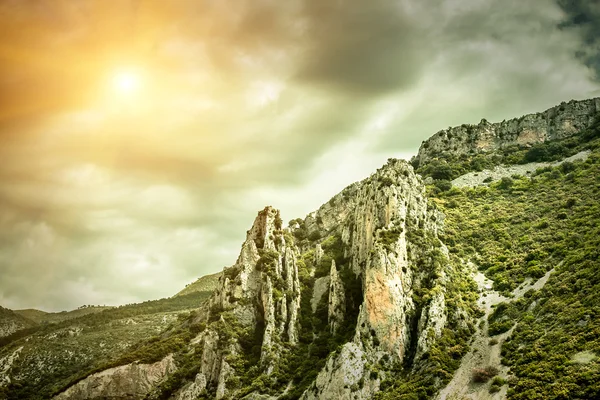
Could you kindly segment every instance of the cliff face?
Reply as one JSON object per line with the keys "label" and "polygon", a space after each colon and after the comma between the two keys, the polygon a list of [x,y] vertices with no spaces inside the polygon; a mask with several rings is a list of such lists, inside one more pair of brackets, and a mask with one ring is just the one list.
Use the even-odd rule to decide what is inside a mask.
{"label": "cliff face", "polygon": [[142,398],[152,390],[154,386],[162,381],[170,374],[176,370],[172,354],[160,361],[153,364],[139,364],[135,363],[109,369],[90,376],[71,387],[64,392],[54,397],[55,400],[111,399],[133,399]]}
{"label": "cliff face", "polygon": [[545,141],[562,139],[573,135],[588,127],[592,124],[594,117],[600,110],[600,97],[581,101],[572,101],[555,106],[543,112],[532,114],[498,123],[489,123],[484,119],[477,125],[463,125],[438,132],[422,144],[415,159],[417,165],[421,166],[441,155],[450,154],[455,157],[483,152],[492,152],[504,148],[516,145],[527,146]]}
{"label": "cliff face", "polygon": [[[235,265],[224,269],[212,297],[193,323],[204,327],[178,353],[154,364],[129,364],[91,375],[59,395],[57,399],[129,398],[157,398],[190,399],[202,396],[219,399],[251,396],[279,395],[293,389],[300,382],[289,373],[300,367],[304,354],[296,349],[324,352],[324,365],[294,398],[313,399],[370,399],[393,368],[411,371],[420,368],[423,356],[440,336],[448,320],[457,317],[447,311],[446,289],[449,264],[445,248],[438,238],[443,216],[428,205],[423,183],[406,161],[390,160],[371,177],[348,187],[315,212],[284,229],[278,209],[267,207],[259,213],[247,235]],[[257,384],[256,381],[269,382],[271,390]],[[316,328],[318,318],[323,318],[324,329]],[[187,376],[179,380],[173,391],[173,378]],[[304,293],[307,307],[300,310]],[[305,333],[300,343],[300,330]],[[300,280],[300,268],[303,275],[302,286]],[[337,343],[322,347],[333,340]]]}
{"label": "cliff face", "polygon": [[[355,325],[355,334],[353,340],[345,344],[337,355],[331,356],[314,383],[303,395],[303,399],[369,399],[378,390],[380,382],[386,375],[385,368],[395,365],[414,365],[436,337],[440,335],[446,319],[444,297],[447,259],[437,233],[441,223],[441,215],[429,208],[421,181],[405,161],[392,160],[368,179],[347,188],[306,220],[309,231],[335,232],[341,236],[350,268],[361,281],[363,298]],[[426,290],[434,293],[431,301],[426,304],[418,299],[415,293]],[[330,308],[337,279],[333,266],[330,278]],[[375,372],[375,365],[382,365],[381,372]]]}
{"label": "cliff face", "polygon": [[[254,332],[254,336],[262,337],[260,348],[260,367],[265,374],[270,375],[282,351],[283,342],[292,346],[297,342],[298,315],[300,304],[300,288],[296,258],[298,251],[290,237],[285,238],[279,211],[267,206],[257,217],[252,227],[248,232],[237,261],[233,266],[225,269],[219,280],[218,288],[210,301],[210,309],[209,324],[211,318],[217,320],[195,339],[203,348],[201,367],[193,383],[179,394],[179,398],[188,398],[194,393],[214,390],[217,399],[227,396],[231,393],[226,381],[240,373],[230,363],[232,359],[243,357],[243,349],[237,338],[227,338],[225,333],[218,329],[218,323],[233,325],[238,329]],[[224,315],[231,315],[231,320],[226,321]]]}
{"label": "cliff face", "polygon": [[[292,221],[290,228],[283,229],[279,212],[269,206],[260,212],[248,233],[236,263],[223,271],[218,287],[211,299],[207,327],[194,341],[202,350],[200,371],[174,398],[185,399],[204,394],[218,398],[237,398],[248,391],[238,383],[246,371],[239,360],[249,357],[240,337],[228,334],[222,326],[253,332],[261,347],[256,366],[266,378],[282,368],[281,363],[289,362],[284,356],[299,344],[301,292],[299,263],[305,274],[305,285],[312,296],[303,312],[318,314],[319,304],[324,303],[326,329],[333,338],[350,334],[337,353],[332,354],[301,398],[308,399],[371,399],[392,367],[403,366],[408,370],[419,367],[421,357],[441,333],[448,319],[445,301],[448,261],[445,249],[437,235],[442,223],[442,215],[428,206],[424,186],[407,161],[391,160],[369,178],[350,186],[304,220]],[[326,333],[313,331],[314,340]],[[314,278],[306,277],[325,272],[325,276]],[[289,389],[294,383],[282,382]]]}

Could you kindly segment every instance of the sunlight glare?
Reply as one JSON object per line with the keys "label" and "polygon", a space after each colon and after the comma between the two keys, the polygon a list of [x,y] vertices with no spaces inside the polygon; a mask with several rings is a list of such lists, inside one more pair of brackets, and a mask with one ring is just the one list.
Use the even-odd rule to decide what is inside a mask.
{"label": "sunlight glare", "polygon": [[116,90],[120,93],[124,95],[130,95],[138,91],[141,83],[139,75],[132,71],[120,71],[116,73],[113,79],[113,84]]}

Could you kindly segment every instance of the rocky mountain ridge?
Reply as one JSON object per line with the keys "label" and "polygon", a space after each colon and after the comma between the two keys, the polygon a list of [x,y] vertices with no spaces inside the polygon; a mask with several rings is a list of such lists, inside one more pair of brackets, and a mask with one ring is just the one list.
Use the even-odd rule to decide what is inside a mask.
{"label": "rocky mountain ridge", "polygon": [[36,325],[35,322],[17,313],[12,310],[4,308],[0,306],[0,338],[8,336],[20,330],[26,329]]}
{"label": "rocky mountain ridge", "polygon": [[531,114],[497,123],[491,123],[484,119],[477,125],[465,124],[439,131],[423,142],[413,160],[415,166],[420,167],[437,158],[449,155],[453,158],[480,153],[489,153],[513,146],[530,146],[537,143],[564,139],[584,130],[592,125],[594,118],[600,111],[600,98],[593,98],[579,101],[572,100],[550,108],[545,111]]}
{"label": "rocky mountain ridge", "polygon": [[[513,334],[521,344],[533,340],[526,327],[552,320],[552,316],[535,319],[534,313],[543,313],[549,298],[567,294],[565,287],[551,280],[547,288],[526,285],[542,277],[556,280],[568,273],[571,263],[584,262],[593,277],[593,244],[582,257],[574,243],[555,245],[562,235],[545,235],[544,228],[570,223],[577,227],[598,218],[591,199],[600,138],[599,98],[557,106],[554,110],[495,125],[482,123],[470,133],[463,127],[434,135],[412,163],[391,159],[368,178],[349,186],[304,219],[293,219],[285,228],[279,210],[269,206],[259,212],[243,243],[237,261],[218,275],[215,292],[192,313],[172,318],[157,335],[123,349],[120,358],[94,368],[84,367],[80,375],[62,377],[63,383],[35,398],[80,399],[122,398],[139,399],[381,399],[430,399],[442,393],[446,399],[458,394],[477,399],[523,398],[506,386],[525,388],[533,381],[518,379],[529,370],[519,367],[541,355],[521,351],[526,360],[513,361],[521,348],[510,340]],[[493,154],[515,146],[514,160],[533,146],[565,141],[571,154],[586,154],[554,164],[548,164],[526,176],[499,176],[482,187],[442,187],[439,177],[423,179],[412,166],[426,167],[441,157],[451,168],[453,158],[464,162],[482,153]],[[540,193],[563,195],[553,181],[560,178],[579,199],[556,199],[568,211],[556,213],[556,221],[549,221],[548,210],[532,209],[527,217],[511,217],[507,201],[522,202],[525,195],[538,202],[535,191],[544,183]],[[26,376],[19,370],[30,339],[26,337],[0,349],[0,386],[11,400]],[[488,365],[481,365],[470,342],[475,337],[477,346],[490,354],[500,354],[501,345],[513,360],[490,385],[488,380],[499,372]],[[585,367],[568,370],[584,382],[596,369],[596,348],[583,341],[569,352],[587,355]],[[578,327],[588,326],[592,312],[589,308],[579,312]],[[502,302],[485,298],[496,291],[503,294]],[[477,267],[492,281],[479,288],[475,280],[485,282]],[[530,231],[528,218],[535,222],[535,231]],[[575,284],[582,288],[586,281],[581,277]],[[543,246],[528,238],[534,235]],[[524,231],[510,232],[516,226]]]}

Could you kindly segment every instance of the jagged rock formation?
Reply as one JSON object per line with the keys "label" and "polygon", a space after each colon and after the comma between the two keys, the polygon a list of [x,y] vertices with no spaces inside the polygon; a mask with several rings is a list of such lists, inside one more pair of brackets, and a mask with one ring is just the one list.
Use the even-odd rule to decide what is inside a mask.
{"label": "jagged rock formation", "polygon": [[[249,329],[261,336],[260,367],[268,377],[285,351],[283,344],[294,346],[298,339],[298,314],[301,300],[297,259],[300,254],[311,254],[313,265],[329,263],[329,274],[315,279],[312,288],[311,308],[314,314],[320,301],[326,301],[326,316],[329,328],[334,335],[343,327],[352,330],[351,341],[343,345],[339,353],[331,356],[311,387],[302,396],[306,399],[329,399],[372,398],[386,372],[374,373],[373,365],[417,365],[420,356],[426,352],[446,324],[445,291],[447,258],[437,234],[442,222],[441,214],[428,207],[423,183],[406,161],[389,160],[388,164],[367,179],[349,187],[303,221],[291,223],[291,233],[283,229],[278,211],[269,206],[260,212],[246,238],[236,264],[224,270],[219,286],[210,302],[211,314],[208,318],[208,327],[193,341],[202,347],[201,369],[192,382],[179,391],[176,398],[187,399],[202,393],[213,393],[217,399],[236,397],[236,387],[228,383],[241,372],[234,363],[244,352],[238,340],[225,340],[227,335],[219,325],[238,324],[243,329]],[[300,229],[316,239],[296,243],[290,233],[297,234]],[[353,315],[346,307],[356,301],[356,311]],[[420,298],[424,293],[431,298],[425,302]],[[340,254],[332,256],[332,247]]]}
{"label": "jagged rock formation", "polygon": [[[300,305],[300,289],[296,259],[297,250],[290,239],[285,237],[279,211],[267,206],[257,217],[252,227],[247,233],[247,237],[237,261],[232,267],[225,269],[223,274],[219,279],[219,287],[210,301],[210,308],[213,315],[229,312],[234,318],[234,322],[241,325],[241,329],[249,329],[262,336],[260,362],[266,374],[270,374],[280,352],[283,340],[292,345],[297,341],[298,312]],[[228,361],[241,353],[240,345],[234,340],[229,342],[226,348],[223,348],[223,334],[209,327],[197,340],[202,346],[203,350],[201,370],[196,377],[193,387],[187,388],[188,392],[180,394],[184,399],[191,391],[198,392],[207,389],[215,388],[216,398],[223,398],[228,392],[227,379],[236,373]],[[220,321],[226,323],[221,314]]]}
{"label": "jagged rock formation", "polygon": [[54,397],[55,400],[111,399],[125,399],[129,398],[133,399],[142,398],[147,394],[159,383],[176,370],[175,364],[171,354],[162,360],[153,364],[139,364],[135,363],[109,369],[92,375],[72,386],[64,392]]}
{"label": "jagged rock formation", "polygon": [[311,307],[313,314],[316,312],[319,303],[323,297],[324,293],[329,293],[330,289],[330,276],[323,276],[325,277],[320,277],[316,279],[314,284],[313,291],[313,295],[311,299]]}
{"label": "jagged rock formation", "polygon": [[[356,324],[354,339],[343,347],[339,354],[330,358],[312,386],[304,393],[303,399],[369,399],[376,392],[383,375],[373,374],[370,366],[383,363],[413,364],[429,345],[428,340],[435,340],[445,323],[444,291],[445,257],[437,233],[441,223],[441,215],[428,207],[423,184],[410,165],[402,160],[389,160],[387,164],[368,179],[349,187],[307,218],[306,223],[309,231],[337,232],[341,236],[351,269],[361,280],[363,299]],[[426,306],[414,300],[416,290],[432,290],[432,301]],[[332,286],[338,276],[333,268],[330,277]]]}
{"label": "jagged rock formation", "polygon": [[430,161],[445,154],[450,154],[454,157],[482,152],[491,152],[514,145],[529,145],[550,140],[562,139],[573,135],[588,127],[592,124],[594,117],[600,110],[600,97],[581,101],[564,102],[543,112],[531,114],[498,123],[490,123],[484,119],[477,125],[463,125],[440,131],[423,142],[415,159],[416,165],[421,166]]}
{"label": "jagged rock formation", "polygon": [[335,263],[335,260],[332,260],[329,278],[329,291],[328,314],[328,320],[332,332],[335,333],[339,328],[344,319],[345,309],[345,297],[343,284],[338,274]]}

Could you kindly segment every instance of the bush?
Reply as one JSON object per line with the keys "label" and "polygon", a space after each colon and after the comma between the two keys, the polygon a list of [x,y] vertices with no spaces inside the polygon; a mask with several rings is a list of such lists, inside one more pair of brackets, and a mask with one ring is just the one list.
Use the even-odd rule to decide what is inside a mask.
{"label": "bush", "polygon": [[508,177],[502,177],[498,186],[501,189],[506,190],[510,189],[513,185],[514,183],[513,179],[512,179]]}
{"label": "bush", "polygon": [[495,393],[499,391],[504,384],[506,384],[506,381],[502,378],[498,376],[496,376],[492,381],[489,390],[490,393]]}
{"label": "bush", "polygon": [[499,373],[498,369],[492,366],[488,366],[484,368],[479,368],[473,369],[472,374],[472,381],[476,383],[484,383],[488,381],[493,377]]}
{"label": "bush", "polygon": [[441,180],[436,180],[434,181],[434,185],[440,192],[444,192],[448,191],[452,188],[452,184],[449,180],[443,179]]}

